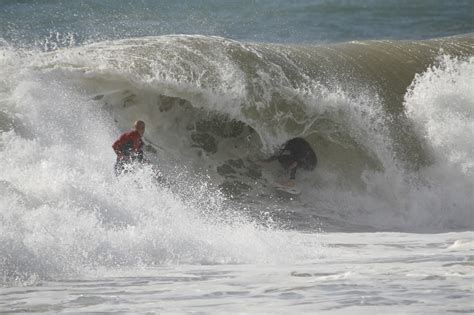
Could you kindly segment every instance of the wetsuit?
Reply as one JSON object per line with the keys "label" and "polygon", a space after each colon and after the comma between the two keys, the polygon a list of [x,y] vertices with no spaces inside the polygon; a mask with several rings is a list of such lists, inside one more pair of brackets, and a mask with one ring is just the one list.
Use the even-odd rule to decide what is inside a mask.
{"label": "wetsuit", "polygon": [[126,164],[143,161],[143,142],[139,133],[135,130],[128,132],[121,135],[119,139],[114,142],[112,146],[114,150],[117,155],[117,158],[114,169],[117,176],[121,174],[125,169]]}
{"label": "wetsuit", "polygon": [[296,162],[298,164],[290,170],[290,179],[295,179],[297,169],[301,168],[307,170],[312,170],[316,167],[317,163],[317,157],[314,151],[309,143],[305,140],[301,138],[293,138],[285,143],[283,147],[280,151],[275,157],[286,170],[290,169],[291,165]]}

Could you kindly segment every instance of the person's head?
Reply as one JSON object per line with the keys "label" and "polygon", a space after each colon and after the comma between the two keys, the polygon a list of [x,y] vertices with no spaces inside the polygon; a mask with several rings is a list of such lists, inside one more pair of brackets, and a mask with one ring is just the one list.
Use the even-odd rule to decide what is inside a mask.
{"label": "person's head", "polygon": [[145,131],[145,123],[143,121],[139,120],[134,123],[134,129],[141,135],[139,136],[143,136]]}

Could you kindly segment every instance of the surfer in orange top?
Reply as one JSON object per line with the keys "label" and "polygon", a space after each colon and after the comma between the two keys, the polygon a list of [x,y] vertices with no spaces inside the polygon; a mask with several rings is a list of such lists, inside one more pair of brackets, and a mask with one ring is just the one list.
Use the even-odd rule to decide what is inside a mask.
{"label": "surfer in orange top", "polygon": [[116,154],[117,154],[117,158],[114,169],[117,176],[123,173],[127,164],[130,164],[136,162],[143,163],[143,146],[144,144],[142,138],[144,134],[145,130],[145,122],[139,120],[134,123],[133,130],[124,133],[113,143],[112,147]]}

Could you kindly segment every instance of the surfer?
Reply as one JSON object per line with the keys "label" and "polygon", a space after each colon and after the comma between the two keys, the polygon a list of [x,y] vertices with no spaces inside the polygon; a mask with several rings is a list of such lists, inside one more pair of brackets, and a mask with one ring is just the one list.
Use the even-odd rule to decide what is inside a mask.
{"label": "surfer", "polygon": [[132,130],[124,133],[113,143],[112,147],[116,154],[117,158],[114,168],[114,170],[117,177],[124,172],[127,165],[137,162],[140,163],[144,162],[143,151],[143,146],[144,144],[142,138],[144,134],[145,130],[145,122],[139,120],[134,123]]}
{"label": "surfer", "polygon": [[278,160],[284,169],[289,172],[289,179],[279,184],[288,187],[295,187],[296,172],[298,169],[313,170],[317,164],[317,156],[309,143],[302,138],[297,137],[287,141],[277,153],[266,160],[269,161]]}

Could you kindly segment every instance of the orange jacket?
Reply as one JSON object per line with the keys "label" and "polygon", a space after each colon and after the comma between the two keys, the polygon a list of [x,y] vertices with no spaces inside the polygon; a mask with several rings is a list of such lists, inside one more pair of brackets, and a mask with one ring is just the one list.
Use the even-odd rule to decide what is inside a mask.
{"label": "orange jacket", "polygon": [[137,160],[141,161],[143,158],[143,142],[140,135],[138,131],[132,130],[134,131],[127,132],[123,134],[113,143],[112,147],[117,155],[117,159],[120,160],[127,158],[131,160]]}

